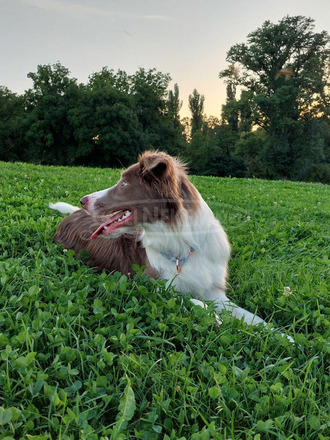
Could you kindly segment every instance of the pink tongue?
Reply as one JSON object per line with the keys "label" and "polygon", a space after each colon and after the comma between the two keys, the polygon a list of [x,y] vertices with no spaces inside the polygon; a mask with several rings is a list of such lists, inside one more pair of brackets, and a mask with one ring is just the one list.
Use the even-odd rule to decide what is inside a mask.
{"label": "pink tongue", "polygon": [[126,211],[124,210],[121,211],[114,215],[109,219],[98,227],[93,233],[90,238],[93,240],[99,236],[100,234],[101,236],[104,227],[107,226],[107,230],[106,228],[107,233],[110,233],[114,231],[118,226],[118,225],[113,223],[124,214],[122,213]]}

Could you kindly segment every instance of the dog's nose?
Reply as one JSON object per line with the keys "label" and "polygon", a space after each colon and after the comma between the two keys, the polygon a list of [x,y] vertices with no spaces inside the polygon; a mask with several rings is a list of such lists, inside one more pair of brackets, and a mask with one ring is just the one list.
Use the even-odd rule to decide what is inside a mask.
{"label": "dog's nose", "polygon": [[83,208],[87,205],[89,199],[88,196],[85,196],[81,198],[80,202]]}

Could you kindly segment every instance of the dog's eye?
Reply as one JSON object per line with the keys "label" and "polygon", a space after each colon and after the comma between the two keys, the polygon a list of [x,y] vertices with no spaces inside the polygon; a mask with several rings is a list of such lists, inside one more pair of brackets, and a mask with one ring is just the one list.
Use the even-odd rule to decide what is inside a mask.
{"label": "dog's eye", "polygon": [[121,187],[123,187],[127,186],[127,183],[124,179],[121,183]]}

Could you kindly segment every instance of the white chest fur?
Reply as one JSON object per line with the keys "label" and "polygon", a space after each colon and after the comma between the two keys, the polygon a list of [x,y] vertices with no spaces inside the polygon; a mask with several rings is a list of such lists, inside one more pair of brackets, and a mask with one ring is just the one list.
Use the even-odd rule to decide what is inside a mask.
{"label": "white chest fur", "polygon": [[[201,200],[200,209],[193,215],[184,212],[182,222],[174,228],[167,225],[161,221],[145,226],[145,231],[141,239],[146,250],[150,265],[159,272],[161,277],[172,281],[176,289],[182,293],[189,293],[205,299],[212,299],[211,291],[219,290],[220,286],[224,289],[226,284],[227,264],[230,254],[230,248],[226,234],[221,225],[205,202]],[[171,255],[175,258],[187,258],[179,274],[177,271],[176,264],[162,254]],[[189,257],[190,249],[194,250]]]}

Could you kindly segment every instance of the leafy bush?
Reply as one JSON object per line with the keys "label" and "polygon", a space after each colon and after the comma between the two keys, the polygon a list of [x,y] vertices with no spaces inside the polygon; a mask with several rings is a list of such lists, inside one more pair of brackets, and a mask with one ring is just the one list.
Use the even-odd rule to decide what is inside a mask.
{"label": "leafy bush", "polygon": [[321,182],[326,184],[330,184],[330,164],[325,163],[322,163],[318,164],[313,164],[307,173],[305,180],[308,181],[316,181]]}

